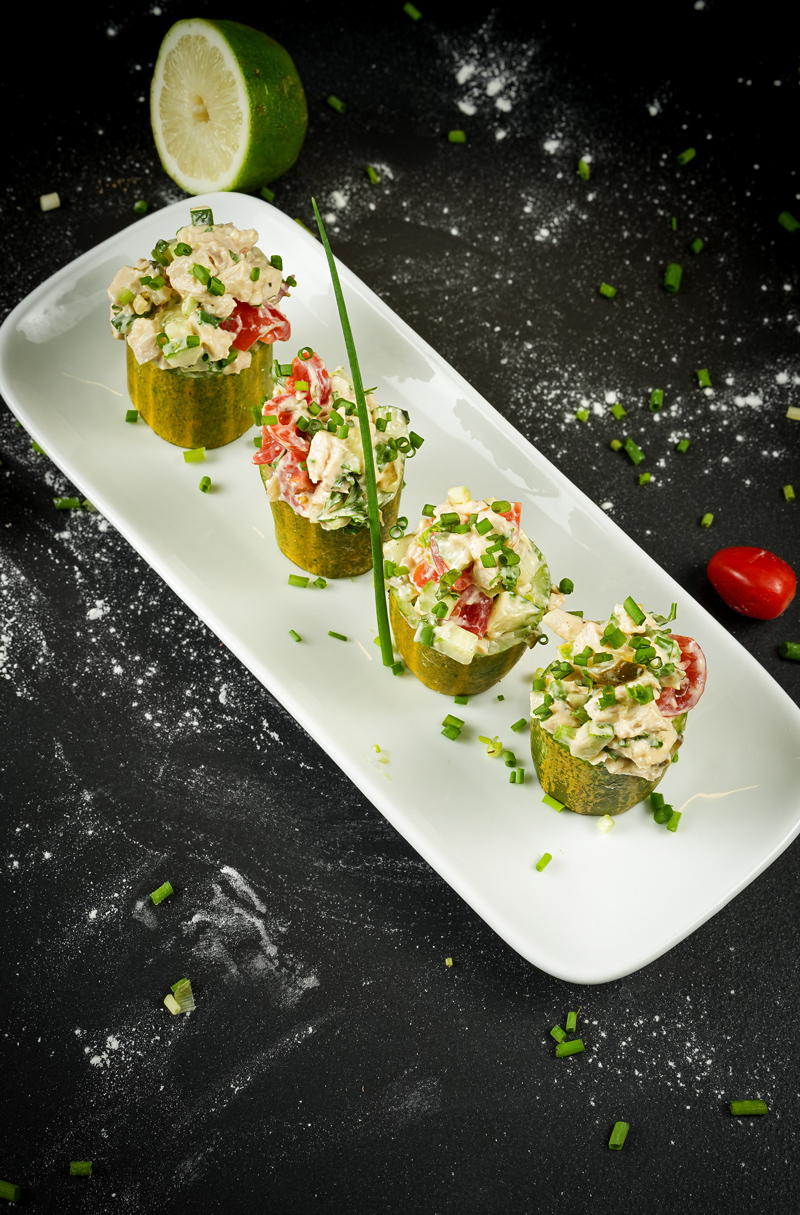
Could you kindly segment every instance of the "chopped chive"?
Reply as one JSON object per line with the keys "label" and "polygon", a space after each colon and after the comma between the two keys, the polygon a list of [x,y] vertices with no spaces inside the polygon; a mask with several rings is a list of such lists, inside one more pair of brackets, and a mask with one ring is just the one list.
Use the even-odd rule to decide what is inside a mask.
{"label": "chopped chive", "polygon": [[585,1048],[582,1039],[578,1038],[560,1043],[556,1046],[555,1053],[556,1057],[567,1057],[575,1054],[584,1052]]}
{"label": "chopped chive", "polygon": [[552,855],[546,852],[545,852],[535,866],[536,870],[540,872],[543,871],[552,859]]}
{"label": "chopped chive", "polygon": [[671,230],[676,231],[678,227],[678,221],[676,216],[672,216],[670,222]]}
{"label": "chopped chive", "polygon": [[674,810],[666,825],[667,830],[673,833],[677,831],[680,820],[682,816],[681,812],[675,811]]}
{"label": "chopped chive", "polygon": [[622,1121],[617,1121],[614,1126],[608,1143],[608,1147],[613,1150],[621,1150],[625,1142],[630,1127],[629,1123]]}
{"label": "chopped chive", "polygon": [[454,704],[465,705],[469,703],[469,697],[463,694],[459,694],[454,697]]}
{"label": "chopped chive", "polygon": [[342,641],[346,641],[348,640],[347,636],[331,630],[329,630],[328,635],[334,638]]}
{"label": "chopped chive", "polygon": [[528,724],[527,719],[523,717],[513,724],[511,726],[512,731],[518,732],[526,728]]}
{"label": "chopped chive", "polygon": [[683,273],[682,268],[678,263],[671,263],[666,266],[663,283],[666,292],[675,293],[679,290]]}
{"label": "chopped chive", "polygon": [[581,179],[587,182],[590,178],[590,167],[584,159],[580,159],[578,163],[577,172]]}
{"label": "chopped chive", "polygon": [[707,369],[703,368],[696,371],[699,386],[704,388],[711,387],[711,380]]}
{"label": "chopped chive", "polygon": [[0,1198],[13,1202],[18,1202],[22,1192],[20,1187],[12,1183],[0,1180]]}
{"label": "chopped chive", "polygon": [[192,246],[184,242],[178,242],[175,247],[174,251],[176,256],[189,256],[192,251]]}
{"label": "chopped chive", "polygon": [[61,497],[57,498],[53,498],[53,503],[56,509],[61,510],[76,510],[81,508],[81,503],[79,499],[74,497]]}
{"label": "chopped chive", "polygon": [[678,452],[682,454],[687,451],[690,445],[690,440],[687,438],[683,438],[685,439],[680,440],[675,449],[677,453]]}
{"label": "chopped chive", "polygon": [[693,240],[690,245],[691,250],[694,254],[698,254],[703,249],[704,245],[704,241],[698,237]]}
{"label": "chopped chive", "polygon": [[475,529],[477,533],[484,536],[493,530],[493,525],[490,519],[484,518],[475,524]]}
{"label": "chopped chive", "polygon": [[260,267],[256,266],[252,268],[250,275],[250,281],[255,282],[259,280],[260,276]]}
{"label": "chopped chive", "polygon": [[261,406],[253,404],[250,407],[251,412],[256,426],[260,427],[264,425],[264,416],[261,409]]}
{"label": "chopped chive", "polygon": [[[445,965],[448,969],[453,967],[453,957],[445,957]],[[405,6],[408,7],[410,6]]]}
{"label": "chopped chive", "polygon": [[392,641],[388,618],[387,601],[382,562],[382,544],[374,460],[366,402],[356,350],[338,275],[333,256],[316,201],[312,197],[312,203],[318,227],[327,258],[346,346],[357,404],[366,484],[377,622],[381,646],[382,661],[385,666],[392,666],[394,662]]}
{"label": "chopped chive", "polygon": [[578,1012],[574,1011],[570,1011],[567,1015],[565,1024],[567,1032],[572,1032],[576,1029]]}
{"label": "chopped chive", "polygon": [[624,609],[638,627],[645,622],[645,613],[633,599],[631,595],[624,600]]}
{"label": "chopped chive", "polygon": [[560,802],[549,794],[546,794],[542,799],[542,803],[554,809],[558,812],[560,812],[565,808],[565,804]]}
{"label": "chopped chive", "polygon": [[[422,15],[418,9],[408,0],[403,6],[403,10],[413,21],[418,21]],[[447,959],[448,963],[452,966],[452,959]]]}
{"label": "chopped chive", "polygon": [[714,517],[713,513],[708,512],[702,516],[700,522],[700,526],[704,528],[709,528],[713,521]]}
{"label": "chopped chive", "polygon": [[416,452],[423,444],[425,439],[413,431],[409,431],[409,441]]}
{"label": "chopped chive", "polygon": [[623,417],[627,416],[627,412],[620,402],[612,404],[610,411],[617,420],[621,420]]}
{"label": "chopped chive", "polygon": [[83,499],[82,504],[83,508],[87,511],[97,513],[97,508],[87,499]]}
{"label": "chopped chive", "polygon": [[201,447],[196,449],[191,449],[183,452],[183,458],[186,463],[193,463],[200,462],[205,460],[205,447]]}
{"label": "chopped chive", "polygon": [[374,185],[379,185],[380,179],[376,171],[372,165],[366,165],[365,171],[370,182]]}
{"label": "chopped chive", "polygon": [[517,767],[517,760],[515,755],[510,749],[503,749],[501,756],[506,767]]}
{"label": "chopped chive", "polygon": [[301,642],[301,636],[293,629],[289,630],[290,635],[295,642]]}
{"label": "chopped chive", "polygon": [[466,143],[466,135],[464,131],[460,129],[453,129],[448,132],[448,141],[451,143]]}
{"label": "chopped chive", "polygon": [[291,574],[288,578],[288,585],[304,588],[308,586],[310,577]]}
{"label": "chopped chive", "polygon": [[263,441],[262,436],[258,435],[253,438],[253,443],[256,448],[261,448]]}
{"label": "chopped chive", "polygon": [[92,1161],[71,1161],[69,1168],[70,1176],[92,1176]]}
{"label": "chopped chive", "polygon": [[119,293],[117,297],[117,302],[124,306],[130,303],[134,298],[134,293],[129,289],[125,289]]}
{"label": "chopped chive", "polygon": [[566,1032],[558,1025],[554,1025],[550,1031],[550,1036],[554,1038],[556,1042],[561,1043],[566,1037]]}
{"label": "chopped chive", "polygon": [[503,694],[499,694],[496,698],[498,702],[502,702],[505,698]]}
{"label": "chopped chive", "polygon": [[791,484],[784,485],[782,490],[784,498],[787,502],[790,501],[794,501],[796,497],[794,489]]}
{"label": "chopped chive", "polygon": [[800,661],[800,643],[787,641],[783,641],[778,647],[778,651],[781,657],[796,661]]}
{"label": "chopped chive", "polygon": [[207,493],[211,487],[211,481],[210,477],[206,475],[201,480],[199,483],[199,488],[202,493]]}
{"label": "chopped chive", "polygon": [[433,645],[434,635],[434,626],[427,624],[423,626],[423,627],[420,633],[419,644],[425,646],[429,647]]}
{"label": "chopped chive", "polygon": [[651,479],[651,475],[650,472],[644,472],[639,475],[639,484],[644,485],[649,483]]}
{"label": "chopped chive", "polygon": [[465,722],[461,719],[449,713],[442,722],[442,726],[454,726],[460,729],[464,726]]}
{"label": "chopped chive", "polygon": [[600,294],[609,299],[613,299],[617,293],[617,289],[614,287],[602,281],[598,289]]}
{"label": "chopped chive", "polygon": [[569,595],[573,593],[574,589],[574,584],[570,578],[563,578],[558,585],[559,592],[565,595]]}
{"label": "chopped chive", "polygon": [[202,264],[194,263],[191,268],[191,272],[196,279],[204,286],[208,286],[211,278],[212,277],[209,270],[204,266]]}
{"label": "chopped chive", "polygon": [[612,450],[617,451],[621,450],[623,445],[621,441],[615,438],[616,439],[611,440],[609,445]]}
{"label": "chopped chive", "polygon": [[730,1101],[730,1114],[738,1116],[742,1116],[763,1115],[767,1113],[768,1109],[765,1102],[759,1099],[753,1100]]}
{"label": "chopped chive", "polygon": [[199,207],[195,208],[190,208],[191,226],[214,225],[213,213],[212,209],[208,207]]}
{"label": "chopped chive", "polygon": [[668,824],[673,815],[673,808],[670,804],[663,803],[654,807],[653,818],[655,823],[661,825]]}
{"label": "chopped chive", "polygon": [[525,784],[525,775],[523,767],[516,767],[516,784]]}
{"label": "chopped chive", "polygon": [[133,207],[134,212],[138,214],[144,214],[147,212],[149,205],[145,199],[139,199],[134,202]]}
{"label": "chopped chive", "polygon": [[36,440],[32,440],[32,448],[35,453],[39,454],[46,455],[46,453]]}
{"label": "chopped chive", "polygon": [[325,589],[327,586],[327,581],[321,576],[313,581],[312,585],[320,589]]}
{"label": "chopped chive", "polygon": [[583,423],[587,422],[590,415],[588,409],[583,408],[576,411],[576,419]]}
{"label": "chopped chive", "polygon": [[663,406],[663,390],[657,388],[651,393],[650,402],[650,410],[654,412],[660,410]]}
{"label": "chopped chive", "polygon": [[[789,406],[785,415],[788,420],[800,420],[800,407],[796,406]],[[18,427],[21,424],[17,423]]]}
{"label": "chopped chive", "polygon": [[[261,422],[256,424],[264,426],[273,426],[277,424],[278,418],[276,414],[261,414]],[[298,427],[301,421],[306,421],[306,428],[308,425],[307,420],[302,417],[298,419]]]}
{"label": "chopped chive", "polygon": [[138,423],[139,413],[137,409],[130,409],[126,411],[125,418],[125,423]]}
{"label": "chopped chive", "polygon": [[260,191],[261,196],[267,201],[270,202],[274,201],[275,193],[267,186],[263,186]]}
{"label": "chopped chive", "polygon": [[435,507],[431,504],[427,504],[423,506],[423,507],[421,512],[422,516],[428,518],[433,517],[435,511]]}
{"label": "chopped chive", "polygon": [[173,889],[169,881],[165,881],[161,886],[151,893],[150,897],[154,905],[158,905],[166,898],[170,896],[174,893]]}
{"label": "chopped chive", "polygon": [[684,165],[690,162],[696,155],[696,151],[693,147],[689,147],[677,155],[677,160],[680,165]]}
{"label": "chopped chive", "polygon": [[778,215],[778,222],[789,232],[793,232],[800,228],[800,222],[789,212],[785,210]]}
{"label": "chopped chive", "polygon": [[626,453],[629,457],[634,465],[637,465],[645,459],[645,454],[630,437],[626,437],[623,445]]}
{"label": "chopped chive", "polygon": [[392,674],[395,676],[399,676],[404,673],[405,669],[404,663],[402,661],[398,661],[393,663],[391,667]]}
{"label": "chopped chive", "polygon": [[460,736],[461,730],[459,726],[447,725],[441,730],[441,734],[453,741],[457,740]]}

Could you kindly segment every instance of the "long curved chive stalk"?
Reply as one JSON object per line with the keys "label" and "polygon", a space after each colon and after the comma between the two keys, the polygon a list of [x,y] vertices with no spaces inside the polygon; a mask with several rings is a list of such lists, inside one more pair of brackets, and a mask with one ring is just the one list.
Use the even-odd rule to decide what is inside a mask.
{"label": "long curved chive stalk", "polygon": [[333,255],[316,201],[312,197],[312,203],[318,228],[328,262],[353,381],[362,444],[367,495],[377,622],[383,665],[390,668],[394,663],[394,657],[388,615],[383,567],[383,560],[374,459],[364,390],[353,336]]}

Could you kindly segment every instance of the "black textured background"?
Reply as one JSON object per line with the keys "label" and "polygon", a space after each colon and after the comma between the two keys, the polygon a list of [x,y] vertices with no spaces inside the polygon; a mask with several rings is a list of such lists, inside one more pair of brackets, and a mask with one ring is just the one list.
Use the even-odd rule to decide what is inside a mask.
{"label": "black textured background", "polygon": [[[3,803],[0,812],[0,1177],[23,1185],[26,1204],[43,1212],[147,1212],[173,1205],[189,1212],[530,1212],[794,1209],[798,1192],[798,1078],[793,1040],[798,988],[797,844],[701,930],[644,971],[599,988],[575,989],[522,962],[406,845],[289,716],[98,515],[55,513],[51,498],[73,490],[4,410],[0,416]],[[686,3],[651,8],[543,6],[515,17],[505,8],[427,4],[417,24],[399,6],[293,4],[268,13],[166,3],[12,17],[5,46],[26,79],[4,72],[3,315],[57,268],[131,222],[137,197],[157,208],[184,195],[161,171],[149,131],[148,82],[161,38],[176,18],[209,13],[263,26],[292,53],[309,97],[309,133],[297,165],[274,186],[278,207],[310,224],[310,194],[320,200],[337,254],[730,630],[800,703],[800,667],[777,657],[781,639],[800,640],[798,602],[775,622],[751,622],[726,609],[705,581],[707,558],[727,544],[761,544],[800,568],[799,508],[780,493],[788,481],[800,492],[799,425],[784,416],[800,399],[798,259],[799,241],[776,223],[780,210],[800,211],[796,158],[798,63],[786,6],[764,4],[737,22],[729,5]],[[647,453],[651,485],[607,444],[621,429],[606,412],[607,393],[626,405],[628,430]],[[580,1004],[585,1055],[556,1061],[548,1028]],[[188,1019],[167,1016],[162,994],[182,972],[192,973],[199,1009]],[[731,1120],[726,1102],[758,1094],[770,1105],[767,1119]],[[667,260],[685,265],[682,292],[665,296],[660,278]],[[153,913],[144,899],[168,875],[178,893]],[[623,1153],[605,1147],[616,1118],[633,1124]],[[69,1159],[94,1159],[92,1179],[66,1177]],[[43,215],[38,195],[59,190],[62,209]],[[661,416],[646,409],[652,387],[666,390]],[[710,369],[713,396],[696,387],[696,368]],[[348,101],[345,116],[324,105],[331,91]],[[592,155],[589,183],[574,173],[583,154]],[[602,279],[620,290],[613,303],[596,294]],[[699,155],[683,169],[674,156],[689,144]],[[450,127],[466,129],[465,146],[446,142]],[[698,258],[686,250],[695,234],[707,242]],[[592,414],[583,426],[573,416],[585,400]],[[382,184],[369,185],[365,164],[377,166]]]}

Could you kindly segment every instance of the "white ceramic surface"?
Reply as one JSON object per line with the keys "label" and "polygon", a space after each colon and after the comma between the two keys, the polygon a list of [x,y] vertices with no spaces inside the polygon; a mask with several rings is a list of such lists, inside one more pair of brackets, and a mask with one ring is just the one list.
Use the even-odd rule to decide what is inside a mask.
{"label": "white ceramic surface", "polygon": [[[118,267],[148,253],[156,241],[188,221],[188,200],[147,216],[58,272],[17,306],[0,329],[0,390],[28,432],[176,592],[285,706],[421,855],[515,950],[541,969],[572,983],[600,983],[628,974],[660,956],[719,910],[782,852],[800,830],[800,712],[761,666],[598,508],[582,494],[368,288],[339,266],[365,383],[378,385],[378,400],[404,407],[426,442],[407,472],[401,510],[414,524],[425,501],[439,502],[450,484],[467,484],[474,492],[522,501],[522,525],[547,556],[555,581],[568,574],[577,585],[574,604],[598,619],[629,594],[657,612],[679,603],[678,631],[698,638],[709,662],[708,689],[688,722],[686,745],[660,788],[677,809],[692,795],[755,787],[722,799],[691,802],[675,835],[656,826],[642,805],[630,811],[604,836],[592,820],[544,807],[524,734],[511,733],[510,724],[528,713],[528,687],[534,666],[553,657],[553,644],[531,651],[501,685],[459,709],[406,674],[398,679],[379,664],[371,576],[302,592],[286,584],[293,567],[277,549],[261,479],[251,463],[253,430],[228,447],[210,452],[204,465],[185,465],[180,450],[160,440],[142,423],[126,426],[125,349],[109,337],[107,286]],[[299,284],[286,305],[294,336],[275,353],[285,361],[302,345],[312,345],[331,366],[346,359],[322,244],[269,204],[245,195],[218,194],[194,201],[212,206],[217,220],[257,228],[266,255],[279,251]],[[487,757],[476,736],[499,734],[526,766],[525,786],[509,785],[507,769]],[[457,743],[440,735],[440,722],[449,711],[466,719]],[[215,492],[201,496],[197,481],[210,474]],[[554,858],[541,874],[534,867],[545,850]],[[329,627],[349,636],[346,644],[327,636]],[[301,645],[289,641],[290,626],[304,637]],[[390,757],[379,764],[374,742]]]}

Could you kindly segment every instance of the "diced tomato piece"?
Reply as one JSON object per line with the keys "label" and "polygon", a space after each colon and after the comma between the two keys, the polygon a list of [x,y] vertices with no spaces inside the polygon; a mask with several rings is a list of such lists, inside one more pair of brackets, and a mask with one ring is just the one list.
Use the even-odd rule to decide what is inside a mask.
{"label": "diced tomato piece", "polygon": [[681,651],[681,665],[684,669],[686,678],[679,688],[664,688],[656,702],[661,713],[666,717],[676,716],[692,708],[698,701],[704,690],[707,672],[705,657],[698,643],[690,637],[670,634],[671,638],[679,644]]}
{"label": "diced tomato piece", "polygon": [[521,502],[515,502],[511,504],[511,509],[507,512],[499,512],[502,517],[514,523],[516,527],[520,527],[521,509]]}
{"label": "diced tomato piece", "polygon": [[220,328],[235,334],[232,344],[237,350],[246,351],[259,339],[265,342],[288,341],[291,335],[291,326],[287,318],[273,305],[265,303],[258,308],[239,300],[232,313],[220,321]]}
{"label": "diced tomato piece", "polygon": [[293,359],[292,368],[292,375],[286,381],[287,390],[295,391],[295,382],[299,381],[308,383],[308,390],[304,390],[304,394],[309,401],[314,400],[323,406],[329,403],[331,392],[331,379],[325,364],[315,351],[310,358],[304,360],[297,356]]}
{"label": "diced tomato piece", "polygon": [[483,637],[486,631],[494,600],[474,585],[469,585],[461,593],[458,601],[451,614],[450,619],[456,620],[460,627],[475,634],[479,637]]}
{"label": "diced tomato piece", "polygon": [[418,565],[410,576],[415,585],[421,590],[426,584],[432,580],[438,581],[439,576],[434,568],[424,561]]}

